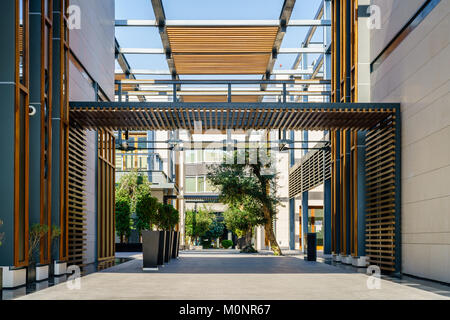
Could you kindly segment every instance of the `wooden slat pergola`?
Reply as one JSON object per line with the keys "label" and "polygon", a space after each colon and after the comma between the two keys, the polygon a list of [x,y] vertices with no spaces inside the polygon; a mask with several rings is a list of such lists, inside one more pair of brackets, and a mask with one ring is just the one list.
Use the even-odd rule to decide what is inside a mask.
{"label": "wooden slat pergola", "polygon": [[347,104],[333,103],[178,103],[138,102],[70,102],[70,117],[80,126],[87,129],[106,128],[112,130],[171,130],[182,129],[193,130],[201,125],[202,130],[215,129],[221,130],[225,129],[306,130],[319,130],[346,129],[367,130],[384,120],[395,114],[396,104],[358,103]]}

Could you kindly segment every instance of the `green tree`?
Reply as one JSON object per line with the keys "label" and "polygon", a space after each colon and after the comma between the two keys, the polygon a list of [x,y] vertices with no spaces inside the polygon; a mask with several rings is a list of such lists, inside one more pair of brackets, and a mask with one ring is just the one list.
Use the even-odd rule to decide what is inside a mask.
{"label": "green tree", "polygon": [[43,237],[49,232],[49,228],[48,226],[43,224],[36,223],[31,225],[29,229],[29,250],[28,254],[30,261],[31,264],[33,264],[37,261],[35,259],[38,254],[39,245]]}
{"label": "green tree", "polygon": [[130,208],[131,212],[136,212],[136,205],[138,198],[141,194],[151,194],[151,190],[150,188],[151,184],[148,180],[147,176],[143,175],[136,170],[134,170],[123,175],[120,179],[116,188],[116,198],[120,198],[124,197],[129,199],[130,203]]}
{"label": "green tree", "polygon": [[224,213],[224,221],[227,228],[234,233],[239,237],[245,237],[245,247],[252,247],[251,241],[254,227],[265,224],[265,220],[262,209],[257,203],[253,202],[250,197],[244,197],[238,208],[236,205],[229,205],[229,207]]}
{"label": "green tree", "polygon": [[186,212],[185,229],[186,235],[190,237],[191,244],[200,237],[204,235],[208,231],[213,219],[212,213],[205,208],[197,210],[190,210]]}
{"label": "green tree", "polygon": [[170,204],[160,204],[158,210],[158,225],[160,229],[169,231],[173,230],[178,223],[179,221],[179,212]]}
{"label": "green tree", "polygon": [[279,200],[275,192],[277,188],[277,176],[272,167],[270,159],[262,158],[267,150],[261,149],[258,151],[259,157],[249,157],[248,151],[244,152],[245,157],[245,161],[239,158],[237,152],[234,153],[233,163],[225,162],[209,166],[207,177],[211,184],[219,189],[220,193],[219,195],[220,201],[232,207],[242,209],[246,202],[250,201],[254,202],[255,206],[260,208],[259,213],[260,218],[264,219],[264,228],[272,250],[275,255],[282,255],[281,250],[276,240],[273,229],[273,221],[276,217],[276,208],[279,203]]}
{"label": "green tree", "polygon": [[130,201],[129,197],[123,195],[119,195],[115,200],[115,210],[116,210],[115,214],[116,230],[120,238],[120,243],[124,243],[124,238],[127,239],[129,238],[131,231],[131,218]]}
{"label": "green tree", "polygon": [[147,230],[152,229],[152,226],[158,222],[158,210],[159,204],[157,198],[152,197],[150,193],[140,193],[137,198],[136,205],[136,211],[135,226],[141,236],[142,230]]}

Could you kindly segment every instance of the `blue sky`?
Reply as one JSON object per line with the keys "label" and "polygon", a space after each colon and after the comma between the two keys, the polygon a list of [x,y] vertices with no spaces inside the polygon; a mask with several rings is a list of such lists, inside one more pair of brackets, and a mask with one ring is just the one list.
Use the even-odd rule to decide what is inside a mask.
{"label": "blue sky", "polygon": [[[167,20],[271,20],[278,19],[282,8],[283,0],[162,0]],[[156,27],[127,27],[125,28],[116,28],[116,36],[121,46],[131,48],[137,47],[150,48],[162,48],[160,37]],[[154,19],[153,11],[150,0],[115,0],[116,10],[116,19]],[[145,69],[168,70],[167,64],[164,55],[126,55],[132,68],[139,69]],[[296,2],[291,19],[313,19],[321,0],[311,0],[305,1],[301,0]],[[304,38],[308,28],[304,27],[289,27],[282,43],[282,48],[290,48],[299,47]],[[297,55],[280,55],[273,69],[290,69]],[[322,36],[321,29],[313,40],[319,41]],[[310,62],[315,58],[311,55]],[[165,78],[164,75],[157,78]]]}

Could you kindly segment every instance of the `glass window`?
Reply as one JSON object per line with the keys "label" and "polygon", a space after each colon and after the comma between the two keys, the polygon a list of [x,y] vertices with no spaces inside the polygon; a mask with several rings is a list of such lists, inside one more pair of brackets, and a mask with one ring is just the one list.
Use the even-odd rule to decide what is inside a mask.
{"label": "glass window", "polygon": [[203,156],[204,150],[196,150],[197,156],[196,163],[202,163],[204,161],[204,157]]}
{"label": "glass window", "polygon": [[196,177],[186,177],[185,182],[185,192],[196,192]]}
{"label": "glass window", "polygon": [[197,177],[197,192],[204,192],[205,190],[205,177]]}
{"label": "glass window", "polygon": [[206,151],[205,149],[205,162],[215,162],[216,160],[216,150],[207,149]]}
{"label": "glass window", "polygon": [[137,144],[138,149],[142,149],[140,150],[147,148],[146,139],[145,137],[138,137],[138,146]]}
{"label": "glass window", "polygon": [[196,156],[195,150],[187,150],[186,149],[185,154],[186,163],[195,163],[195,154]]}
{"label": "glass window", "polygon": [[126,155],[125,158],[125,169],[132,169],[133,167],[133,156],[131,155]]}
{"label": "glass window", "polygon": [[117,155],[116,153],[116,169],[121,170],[122,170],[123,162],[122,157],[121,155]]}
{"label": "glass window", "polygon": [[145,156],[138,156],[138,168],[141,169],[147,169],[147,157]]}

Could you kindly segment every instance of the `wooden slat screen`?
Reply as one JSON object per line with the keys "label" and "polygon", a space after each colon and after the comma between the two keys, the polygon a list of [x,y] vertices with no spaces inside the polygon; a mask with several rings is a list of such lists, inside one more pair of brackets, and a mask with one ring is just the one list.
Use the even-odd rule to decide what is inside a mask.
{"label": "wooden slat screen", "polygon": [[68,252],[68,263],[82,266],[84,262],[84,257],[86,249],[87,234],[86,221],[86,194],[85,190],[86,182],[86,138],[85,131],[71,127],[69,131],[69,187],[68,226],[68,235],[69,239]]}
{"label": "wooden slat screen", "polygon": [[[123,106],[118,102],[106,107],[100,106],[85,107],[81,101],[81,106],[77,106],[77,102],[72,102],[71,111],[71,118],[84,128],[95,130],[100,127],[110,130],[168,130],[183,129],[192,130],[196,121],[202,120],[202,129],[219,129],[223,127],[233,129],[246,129],[251,128],[255,129],[312,130],[323,130],[344,129],[365,130],[370,129],[393,113],[392,109],[371,109],[371,110],[355,108],[343,110],[339,109],[318,109],[299,107],[280,108],[276,103],[266,107],[253,108],[251,103],[233,104],[229,107],[221,104],[214,106],[209,106],[199,103],[184,104],[181,108],[178,104],[163,103],[141,104],[125,103]],[[223,112],[229,115],[222,118]]]}
{"label": "wooden slat screen", "polygon": [[114,259],[115,253],[115,166],[115,137],[112,131],[99,129],[98,134],[98,205],[97,224],[98,228],[97,233],[97,248],[98,262]]}
{"label": "wooden slat screen", "polygon": [[310,152],[296,165],[290,169],[289,178],[289,198],[293,198],[299,195],[303,192],[311,190],[323,184],[324,180],[331,178],[331,152],[328,150],[321,149],[323,150],[317,150]]}
{"label": "wooden slat screen", "polygon": [[278,32],[279,27],[241,27],[237,26],[227,27],[167,27],[167,32],[174,60],[175,67],[178,74],[265,74],[272,52]]}
{"label": "wooden slat screen", "polygon": [[395,134],[395,119],[393,116],[389,122],[367,133],[366,144],[366,254],[369,258],[370,264],[379,266],[382,270],[389,271],[395,271],[395,239],[396,227],[395,219],[396,215],[401,213],[396,212],[395,202],[396,198],[396,187],[395,183],[396,169],[395,162],[397,156],[395,150],[396,135]]}

